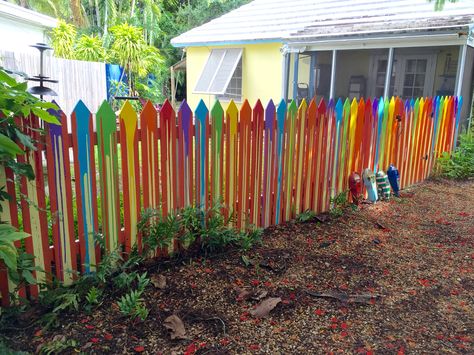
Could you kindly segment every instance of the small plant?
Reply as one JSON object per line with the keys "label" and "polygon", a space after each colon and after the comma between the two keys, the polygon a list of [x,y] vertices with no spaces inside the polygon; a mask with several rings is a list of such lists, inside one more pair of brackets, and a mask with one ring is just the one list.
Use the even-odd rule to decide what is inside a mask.
{"label": "small plant", "polygon": [[439,176],[451,179],[466,179],[474,177],[474,128],[470,131],[459,135],[459,145],[451,154],[444,152],[437,162],[437,166],[436,171]]}
{"label": "small plant", "polygon": [[302,223],[307,222],[312,220],[316,217],[316,213],[313,211],[309,209],[308,209],[303,212],[297,215],[296,220],[297,222]]}
{"label": "small plant", "polygon": [[153,255],[157,249],[169,248],[172,244],[174,238],[178,233],[180,229],[180,223],[176,215],[173,214],[163,217],[161,211],[159,210],[148,209],[143,212],[142,217],[138,224],[138,229],[142,234],[142,238],[144,253],[145,256]]}
{"label": "small plant", "polygon": [[59,335],[54,337],[52,341],[49,342],[42,345],[40,350],[40,354],[44,354],[48,355],[53,354],[57,354],[62,353],[71,348],[73,348],[77,346],[77,342],[73,339],[68,339],[64,336]]}
{"label": "small plant", "polygon": [[262,242],[262,237],[263,233],[262,229],[258,228],[253,228],[241,233],[237,242],[240,249],[240,250],[245,252],[250,250],[251,249],[257,244],[261,244]]}
{"label": "small plant", "polygon": [[94,285],[88,292],[85,298],[86,298],[87,303],[90,305],[94,305],[99,304],[101,295],[102,295],[102,291],[97,288]]}
{"label": "small plant", "polygon": [[137,287],[140,292],[143,292],[147,285],[148,287],[150,280],[151,279],[147,278],[147,274],[146,272],[140,275],[137,275]]}
{"label": "small plant", "polygon": [[126,289],[131,287],[132,283],[137,277],[138,276],[136,272],[132,272],[128,273],[124,271],[119,274],[113,280],[114,285],[119,288],[122,289]]}
{"label": "small plant", "polygon": [[142,320],[145,320],[147,318],[149,311],[143,303],[142,295],[142,291],[138,290],[133,290],[121,297],[117,303],[119,307],[121,313],[125,315],[133,318],[138,317]]}
{"label": "small plant", "polygon": [[340,217],[344,214],[344,210],[346,207],[348,203],[347,196],[348,198],[348,193],[347,191],[343,191],[337,195],[333,198],[330,199],[331,207],[330,211],[329,211],[331,216],[336,218]]}

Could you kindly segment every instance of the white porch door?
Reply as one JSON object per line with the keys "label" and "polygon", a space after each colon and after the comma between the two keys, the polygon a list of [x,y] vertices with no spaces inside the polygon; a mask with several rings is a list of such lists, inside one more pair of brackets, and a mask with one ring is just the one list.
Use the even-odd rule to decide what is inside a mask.
{"label": "white porch door", "polygon": [[[435,71],[436,54],[420,54],[418,55],[395,55],[391,79],[390,82],[389,96],[398,96],[404,99],[415,97],[428,96],[432,96]],[[369,81],[371,95],[377,97],[383,96],[387,66],[387,56],[374,56],[372,62]]]}

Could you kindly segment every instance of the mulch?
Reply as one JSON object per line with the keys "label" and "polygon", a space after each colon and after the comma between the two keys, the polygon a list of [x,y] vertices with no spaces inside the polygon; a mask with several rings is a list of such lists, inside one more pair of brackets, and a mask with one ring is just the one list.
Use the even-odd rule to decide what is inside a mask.
{"label": "mulch", "polygon": [[[148,286],[143,296],[150,313],[146,321],[131,320],[121,315],[115,299],[108,299],[91,314],[80,312],[63,316],[60,328],[42,332],[33,327],[4,334],[14,349],[34,352],[44,343],[61,336],[76,340],[77,346],[69,352],[103,353],[188,354],[264,354],[341,353],[379,354],[430,353],[474,353],[474,182],[429,181],[403,192],[401,198],[373,205],[363,204],[359,210],[349,209],[343,217],[303,223],[291,222],[264,230],[264,244],[242,257],[237,251],[231,250],[211,258],[199,258],[156,264],[149,276],[159,274],[167,278],[164,289]],[[185,325],[186,338],[171,340],[169,331],[163,324],[166,318],[174,313]],[[282,299],[266,318],[255,318],[250,312],[266,297],[278,297]]]}

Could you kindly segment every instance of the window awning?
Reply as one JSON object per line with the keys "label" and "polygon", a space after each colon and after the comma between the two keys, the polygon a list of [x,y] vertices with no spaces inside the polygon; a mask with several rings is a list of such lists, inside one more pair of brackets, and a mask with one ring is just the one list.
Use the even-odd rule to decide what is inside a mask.
{"label": "window awning", "polygon": [[242,48],[238,49],[213,49],[210,54],[193,92],[196,93],[211,94],[220,95],[225,94],[227,88],[241,58],[242,54]]}

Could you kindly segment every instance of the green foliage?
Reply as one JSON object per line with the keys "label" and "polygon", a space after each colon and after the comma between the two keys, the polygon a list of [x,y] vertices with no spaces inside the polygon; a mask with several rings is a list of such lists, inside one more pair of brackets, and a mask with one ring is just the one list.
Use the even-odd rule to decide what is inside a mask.
{"label": "green foliage", "polygon": [[442,11],[447,1],[451,3],[455,3],[459,0],[429,0],[430,2],[434,2],[435,4],[435,11]]}
{"label": "green foliage", "polygon": [[7,346],[2,340],[1,338],[0,340],[0,354],[5,355],[28,355],[29,353],[21,351],[16,351]]}
{"label": "green foliage", "polygon": [[74,25],[66,23],[64,20],[59,20],[57,27],[53,28],[51,32],[51,45],[54,50],[55,56],[62,58],[70,59],[74,59],[74,46],[76,38],[77,31]]}
{"label": "green foliage", "polygon": [[86,35],[82,35],[77,41],[74,50],[74,55],[75,59],[86,61],[90,61],[101,62],[105,61],[107,58],[106,50],[103,46],[101,39],[93,35],[90,36]]}
{"label": "green foliage", "polygon": [[7,267],[9,271],[13,273],[17,271],[18,252],[16,247],[13,244],[13,242],[21,240],[27,237],[28,234],[21,232],[17,232],[15,228],[9,225],[5,224],[0,224],[0,259],[4,262]]}
{"label": "green foliage", "polygon": [[122,314],[135,318],[137,317],[144,321],[147,317],[149,312],[143,302],[142,295],[143,290],[133,290],[121,297],[117,303]]}
{"label": "green foliage", "polygon": [[296,220],[297,222],[302,223],[307,222],[314,219],[316,217],[316,213],[313,211],[309,209],[297,215]]}
{"label": "green foliage", "polygon": [[76,340],[72,339],[68,339],[67,340],[65,336],[57,336],[53,338],[53,340],[42,345],[40,349],[40,354],[44,354],[48,355],[53,354],[60,354],[71,348],[75,348],[78,344]]}
{"label": "green foliage", "polygon": [[115,286],[121,289],[126,289],[130,288],[134,280],[136,279],[137,275],[135,272],[128,273],[123,271],[119,274],[113,280]]}
{"label": "green foliage", "polygon": [[[17,155],[25,154],[18,144],[22,144],[26,149],[36,150],[35,143],[30,136],[23,133],[21,128],[14,119],[21,116],[26,117],[33,113],[44,121],[59,124],[58,120],[46,110],[51,109],[57,109],[56,105],[42,101],[27,92],[27,82],[19,82],[0,67],[0,165],[10,168],[17,177],[23,176],[31,180],[35,177],[32,167],[29,163],[18,162]],[[32,284],[36,282],[31,272],[40,270],[34,266],[33,257],[23,251],[19,252],[13,243],[28,237],[26,233],[19,232],[12,226],[5,224],[0,224],[0,258],[6,265],[10,278],[18,284]],[[0,186],[0,202],[11,198],[5,190],[5,186]],[[0,213],[2,208],[0,204]]]}
{"label": "green foliage", "polygon": [[89,305],[94,305],[99,304],[102,293],[102,290],[98,289],[97,287],[93,286],[88,292],[86,296],[86,300]]}
{"label": "green foliage", "polygon": [[256,244],[261,242],[262,233],[260,229],[248,228],[244,231],[240,231],[232,227],[233,219],[232,215],[226,218],[223,212],[224,208],[221,204],[216,204],[208,210],[204,211],[195,207],[187,207],[183,209],[176,215],[170,214],[164,219],[160,211],[152,210],[147,210],[142,213],[142,218],[138,224],[138,228],[142,235],[143,244],[145,253],[149,254],[153,252],[158,248],[170,247],[173,240],[179,240],[182,245],[186,247],[197,242],[200,249],[205,253],[218,251],[223,249],[228,246],[235,246],[243,251],[247,251]]}
{"label": "green foliage", "polygon": [[330,215],[336,218],[340,217],[344,214],[344,210],[347,206],[348,202],[348,191],[343,191],[337,195],[333,198],[330,199],[331,208],[330,209]]}
{"label": "green foliage", "polygon": [[437,166],[436,171],[439,176],[454,179],[466,179],[474,177],[474,129],[469,132],[460,134],[459,137],[459,144],[451,154],[444,152],[437,162]]}

